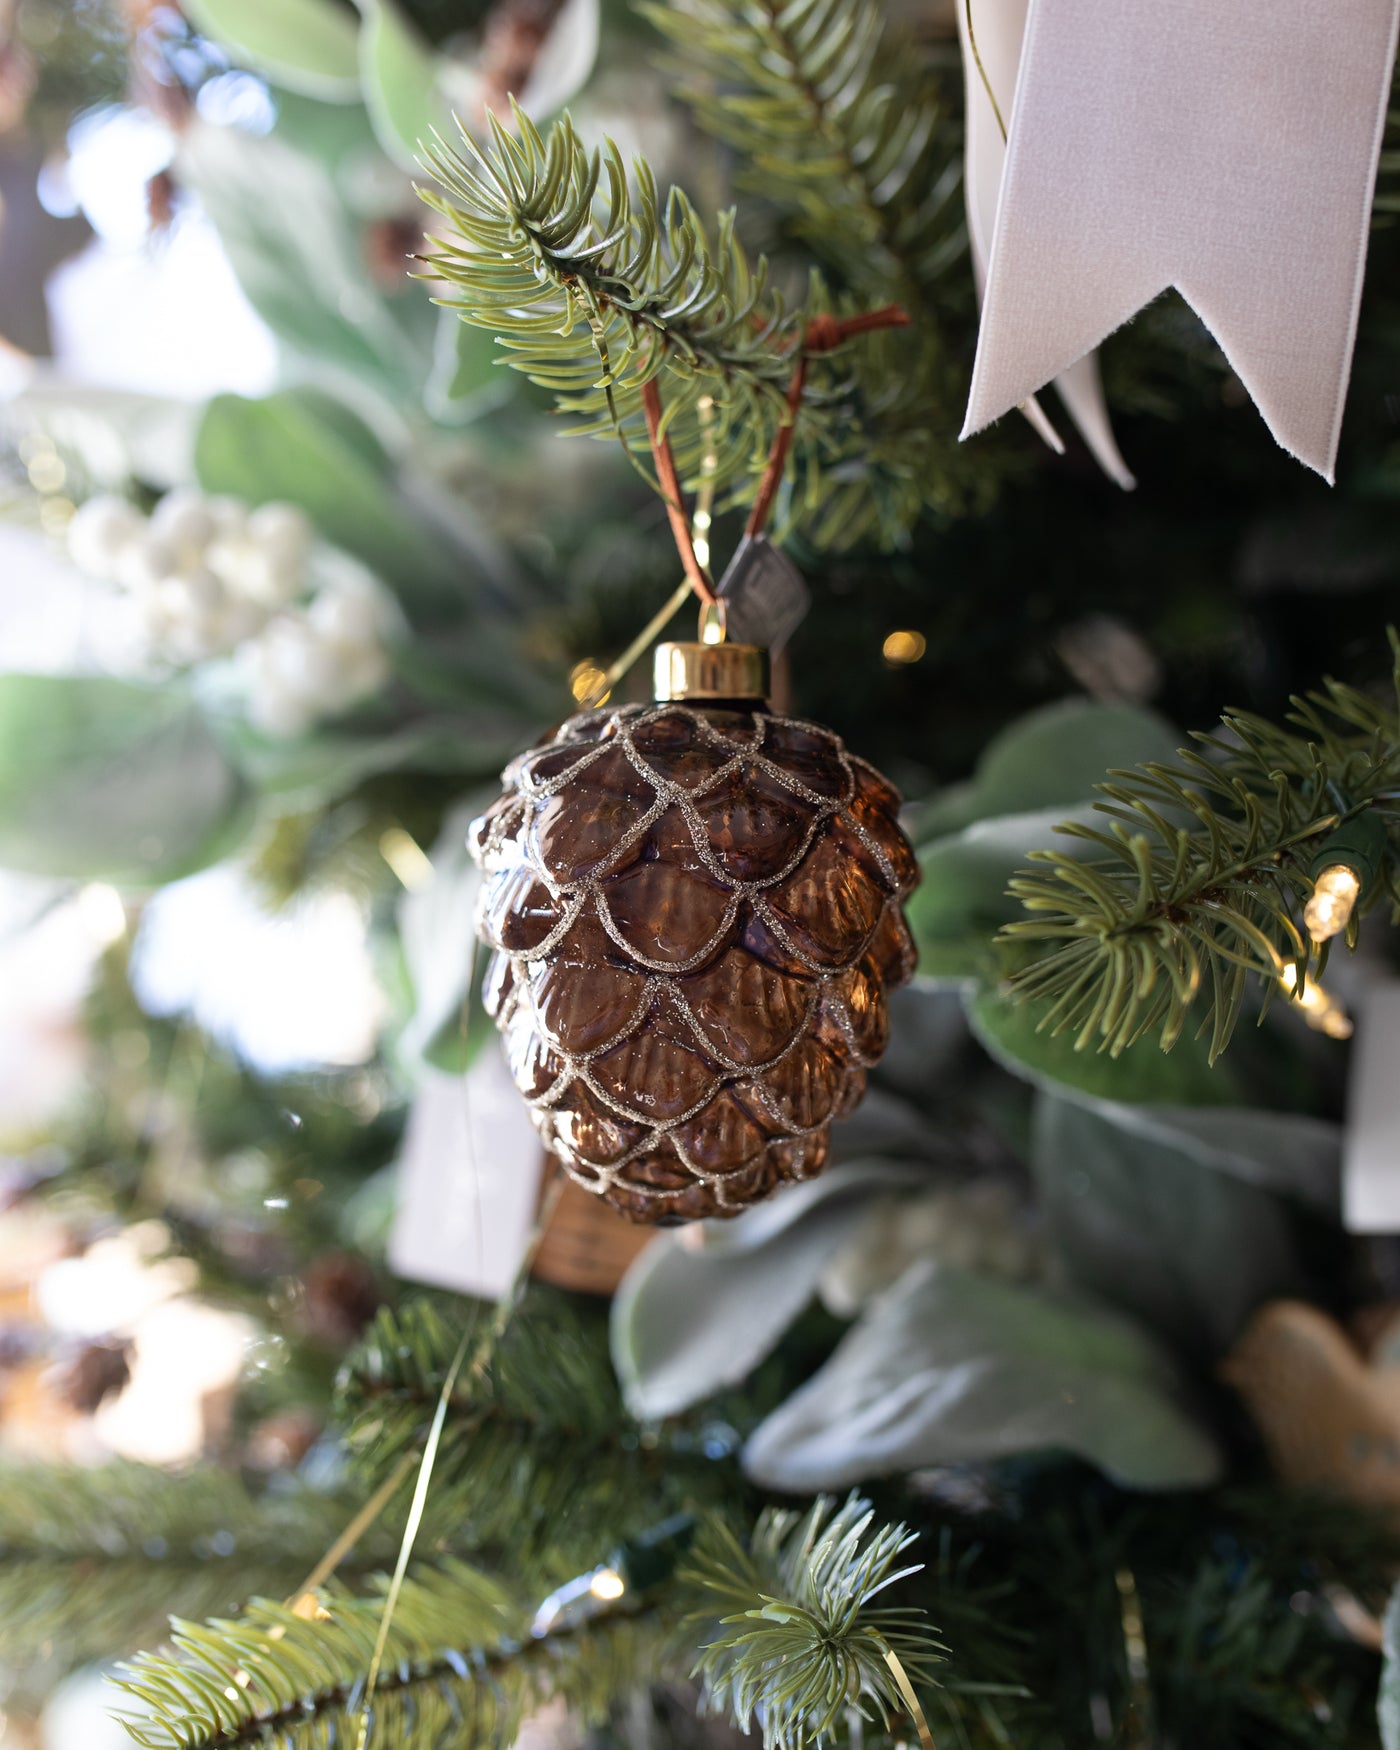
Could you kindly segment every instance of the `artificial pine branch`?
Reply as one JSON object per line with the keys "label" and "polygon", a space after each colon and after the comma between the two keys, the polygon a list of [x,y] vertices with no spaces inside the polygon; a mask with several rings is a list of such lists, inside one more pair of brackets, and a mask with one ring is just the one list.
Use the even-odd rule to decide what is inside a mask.
{"label": "artificial pine branch", "polygon": [[[289,1592],[305,1576],[353,1512],[353,1504],[286,1480],[255,1494],[236,1477],[208,1467],[183,1475],[135,1464],[115,1463],[99,1467],[35,1465],[0,1469],[0,1672],[6,1694],[44,1692],[76,1665],[132,1648],[160,1633],[170,1612],[200,1616],[228,1608],[250,1591]],[[352,1572],[388,1559],[393,1549],[382,1532],[368,1534],[346,1562]]]}
{"label": "artificial pine branch", "polygon": [[[768,287],[765,261],[751,262],[736,237],[733,211],[721,214],[713,244],[685,195],[674,187],[662,202],[649,166],[637,159],[630,180],[614,145],[587,151],[566,116],[544,137],[517,111],[518,137],[492,119],[492,145],[483,149],[464,134],[465,156],[438,140],[426,159],[447,193],[422,192],[451,228],[425,259],[428,271],[453,289],[440,300],[468,322],[495,330],[511,364],[554,393],[559,408],[582,419],[576,430],[592,436],[617,435],[635,456],[651,453],[641,389],[655,383],[665,409],[665,426],[683,481],[692,487],[703,472],[732,505],[751,502],[777,432],[790,418],[785,399],[809,319],[828,313],[829,296],[814,276],[804,310],[789,309]],[[955,372],[930,317],[918,344],[882,335],[823,356],[810,372],[788,464],[795,514],[819,545],[847,545],[872,533],[896,543],[923,509],[986,495],[985,467],[959,456],[952,440]]]}
{"label": "artificial pine branch", "polygon": [[[1196,736],[1202,751],[1183,750],[1176,765],[1157,764],[1112,774],[1096,807],[1112,821],[1105,829],[1071,822],[1060,829],[1102,853],[1082,861],[1057,852],[1031,853],[1043,869],[1021,875],[1010,886],[1031,916],[1005,926],[1000,940],[1036,956],[1011,979],[1017,995],[1047,1005],[1041,1025],[1056,1033],[1073,1029],[1079,1049],[1094,1040],[1114,1056],[1150,1032],[1169,1050],[1194,1015],[1209,1034],[1212,1061],[1225,1049],[1245,1003],[1251,975],[1263,979],[1266,1004],[1287,967],[1294,966],[1297,991],[1321,962],[1295,916],[1313,889],[1308,863],[1339,823],[1371,811],[1391,829],[1400,824],[1400,641],[1393,632],[1393,695],[1383,703],[1336,681],[1294,702],[1285,727],[1245,713],[1225,713],[1223,734]],[[1363,911],[1386,897],[1400,906],[1396,844],[1392,837],[1381,875],[1360,905]]]}
{"label": "artificial pine branch", "polygon": [[[432,1502],[438,1519],[454,1518],[453,1547],[497,1553],[511,1572],[544,1588],[559,1582],[596,1559],[597,1551],[722,1488],[728,1473],[683,1433],[642,1443],[626,1417],[608,1355],[605,1331],[538,1290],[525,1299],[486,1366],[474,1377],[461,1376],[454,1390],[435,1466]],[[378,1485],[422,1440],[462,1333],[463,1310],[422,1296],[395,1311],[383,1310],[340,1376],[338,1419],[367,1489]]]}
{"label": "artificial pine branch", "polygon": [[842,295],[866,304],[895,300],[911,315],[909,330],[870,342],[846,371],[815,373],[811,397],[827,406],[831,439],[795,470],[794,508],[808,537],[821,548],[844,547],[871,537],[898,546],[922,512],[984,507],[995,492],[1005,453],[985,440],[974,453],[956,442],[966,388],[965,340],[973,313],[961,199],[961,135],[948,117],[940,76],[924,64],[916,47],[889,27],[872,0],[695,0],[683,8],[645,4],[646,15],[676,45],[679,91],[704,127],[737,151],[739,184],[776,209]]}
{"label": "artificial pine branch", "polygon": [[[563,1695],[582,1721],[599,1718],[618,1691],[644,1680],[661,1661],[661,1646],[647,1615],[603,1615],[535,1639],[525,1616],[490,1578],[457,1560],[412,1572],[400,1591],[373,1708],[375,1750],[463,1750],[512,1744],[525,1714],[554,1696]],[[130,1735],[147,1750],[234,1750],[235,1746],[277,1744],[281,1750],[322,1750],[355,1743],[360,1699],[389,1583],[383,1576],[368,1594],[357,1597],[335,1586],[294,1607],[255,1599],[236,1620],[174,1624],[172,1655],[139,1655],[118,1683],[143,1711],[122,1716]]]}
{"label": "artificial pine branch", "polygon": [[692,0],[684,9],[643,3],[641,10],[677,47],[678,92],[706,129],[735,149],[740,158],[739,186],[793,212],[795,228],[842,285],[932,315],[935,287],[951,267],[961,265],[966,243],[958,197],[961,185],[960,142],[948,124],[937,86],[908,45],[889,33],[874,0]]}
{"label": "artificial pine branch", "polygon": [[870,1606],[877,1595],[920,1570],[922,1564],[895,1565],[916,1538],[904,1526],[876,1525],[870,1504],[853,1494],[839,1510],[829,1498],[819,1498],[805,1515],[773,1508],[761,1514],[746,1547],[721,1520],[708,1523],[680,1580],[697,1590],[699,1601],[690,1621],[700,1626],[717,1611],[724,1613],[702,1650],[695,1671],[704,1677],[707,1703],[731,1716],[747,1733],[755,1716],[760,1722],[765,1750],[799,1750],[826,1743],[849,1725],[852,1712],[888,1725],[904,1706],[886,1655],[895,1654],[914,1684],[926,1682],[945,1651],[918,1609]]}
{"label": "artificial pine branch", "polygon": [[495,329],[513,367],[553,392],[562,411],[582,416],[580,430],[596,436],[617,432],[639,454],[649,450],[640,397],[643,384],[656,380],[662,390],[673,448],[683,474],[693,475],[711,446],[717,458],[715,485],[721,489],[760,470],[774,432],[785,416],[785,394],[803,320],[768,290],[764,262],[751,263],[734,235],[733,213],[722,215],[713,244],[683,192],[673,188],[663,201],[646,162],[637,159],[631,179],[611,141],[601,151],[584,148],[567,116],[554,125],[546,141],[517,108],[518,136],[491,118],[492,143],[483,150],[464,132],[465,156],[438,139],[426,160],[447,193],[421,192],[452,228],[426,258],[427,269],[453,289],[439,301],[474,325]]}

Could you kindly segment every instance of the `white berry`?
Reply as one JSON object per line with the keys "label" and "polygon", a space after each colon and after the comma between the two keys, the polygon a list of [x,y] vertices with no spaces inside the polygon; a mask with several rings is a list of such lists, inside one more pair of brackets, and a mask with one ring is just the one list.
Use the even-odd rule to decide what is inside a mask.
{"label": "white berry", "polygon": [[126,500],[116,495],[104,494],[88,499],[75,513],[68,524],[67,537],[70,556],[79,569],[92,578],[116,582],[121,558],[126,548],[142,534],[146,525],[139,511]]}
{"label": "white berry", "polygon": [[167,494],[153,510],[150,526],[152,531],[183,557],[202,553],[214,533],[215,525],[206,498],[194,490],[176,490]]}
{"label": "white berry", "polygon": [[304,570],[312,543],[312,530],[309,520],[299,508],[289,503],[269,502],[252,512],[247,521],[247,535],[257,547],[299,573]]}

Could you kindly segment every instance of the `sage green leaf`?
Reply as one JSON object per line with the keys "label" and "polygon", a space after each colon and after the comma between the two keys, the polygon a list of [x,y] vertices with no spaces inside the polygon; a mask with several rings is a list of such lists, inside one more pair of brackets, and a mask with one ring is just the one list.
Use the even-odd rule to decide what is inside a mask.
{"label": "sage green leaf", "polygon": [[1013,722],[987,745],[970,780],[934,798],[917,819],[917,837],[923,841],[993,816],[1073,807],[1084,802],[1111,769],[1174,758],[1181,739],[1167,722],[1152,712],[1126,705],[1104,705],[1077,698],[1065,700],[1030,713]]}
{"label": "sage green leaf", "polygon": [[444,423],[463,424],[505,405],[520,388],[518,376],[497,367],[498,344],[488,331],[463,322],[454,309],[440,310],[431,371],[424,393],[425,406],[432,417]]}
{"label": "sage green leaf", "polygon": [[520,99],[523,110],[536,120],[554,115],[579,91],[592,71],[597,57],[601,20],[601,0],[565,0],[540,48]]}
{"label": "sage green leaf", "polygon": [[364,101],[380,144],[410,175],[420,168],[422,142],[430,142],[434,133],[447,134],[451,125],[450,106],[439,87],[437,58],[393,0],[355,0],[364,19],[359,41],[359,61]]}
{"label": "sage green leaf", "polygon": [[612,1358],[632,1415],[645,1419],[673,1414],[748,1376],[812,1299],[827,1261],[854,1229],[863,1202],[883,1189],[928,1186],[928,1170],[913,1164],[865,1160],[831,1168],[818,1179],[795,1186],[730,1222],[705,1224],[702,1247],[672,1234],[659,1235],[630,1268],[611,1306]]}
{"label": "sage green leaf", "polygon": [[121,885],[158,884],[191,872],[229,852],[251,823],[250,793],[210,732],[203,715],[175,688],[151,689],[104,676],[0,675],[0,865],[72,880],[102,879]]}
{"label": "sage green leaf", "polygon": [[208,492],[232,494],[256,505],[276,498],[302,507],[324,538],[360,559],[396,590],[411,616],[425,594],[439,597],[460,590],[460,568],[440,541],[405,510],[395,490],[392,465],[367,427],[339,402],[317,390],[298,387],[256,401],[225,393],[208,404],[196,441],[196,466],[200,485]]}
{"label": "sage green leaf", "polygon": [[757,1428],[743,1452],[744,1469],[759,1486],[800,1493],[847,1487],[862,1479],[945,1465],[978,1463],[1019,1454],[1059,1452],[1083,1457],[1126,1488],[1165,1489],[1205,1486],[1219,1478],[1222,1463],[1214,1441],[1180,1401],[1175,1373],[1166,1355],[1143,1330],[1103,1308],[921,1260],[866,1312],[820,1370]]}
{"label": "sage green leaf", "polygon": [[920,976],[958,980],[968,975],[961,968],[975,969],[974,976],[995,977],[991,938],[1004,922],[1023,915],[1020,903],[1005,891],[1013,875],[1025,867],[1029,851],[1050,847],[1072,856],[1092,856],[1097,850],[1091,843],[1058,833],[1056,828],[1067,819],[1083,823],[1092,820],[1092,810],[1086,806],[1069,813],[1059,807],[988,818],[918,847],[921,883],[906,904],[906,914],[920,951]]}
{"label": "sage green leaf", "polygon": [[1391,1594],[1383,1620],[1383,1665],[1379,1689],[1377,1716],[1383,1750],[1400,1750],[1400,1584]]}
{"label": "sage green leaf", "polygon": [[990,1055],[1013,1073],[1043,1088],[1132,1104],[1151,1103],[1187,1106],[1226,1106],[1244,1103],[1235,1058],[1209,1065],[1207,1042],[1184,1035],[1170,1053],[1164,1052],[1150,1036],[1125,1049],[1116,1059],[1095,1049],[1094,1040],[1076,1052],[1074,1033],[1036,1030],[1045,1013],[1044,1005],[1012,1000],[989,988],[968,994],[967,1013],[974,1034]]}
{"label": "sage green leaf", "polygon": [[1200,1357],[1218,1355],[1231,1345],[1253,1312],[1269,1299],[1307,1294],[1308,1283],[1299,1248],[1298,1211],[1264,1184],[1331,1181],[1334,1217],[1340,1153],[1337,1127],[1289,1115],[1224,1111],[1173,1113],[1171,1109],[1074,1102],[1041,1094],[1035,1112],[1032,1164],[1050,1236],[1080,1286],[1140,1318],[1159,1334]]}
{"label": "sage green leaf", "polygon": [[230,51],[236,60],[265,75],[272,82],[326,101],[353,101],[359,96],[358,24],[352,14],[333,0],[189,0],[184,9],[195,28]]}
{"label": "sage green leaf", "polygon": [[182,139],[179,160],[181,180],[195,190],[215,226],[244,294],[287,352],[323,379],[344,383],[357,396],[376,395],[396,418],[419,401],[430,367],[437,314],[411,285],[405,260],[401,292],[391,292],[374,280],[366,256],[366,225],[371,216],[353,207],[346,192],[358,175],[373,181],[398,177],[386,163],[362,110],[309,105],[294,110],[265,138],[196,122]]}

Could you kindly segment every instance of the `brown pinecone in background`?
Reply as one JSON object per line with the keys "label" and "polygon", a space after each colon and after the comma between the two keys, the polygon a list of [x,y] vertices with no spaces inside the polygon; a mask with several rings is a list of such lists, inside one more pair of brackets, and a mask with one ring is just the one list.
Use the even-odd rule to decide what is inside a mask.
{"label": "brown pinecone in background", "polygon": [[129,1383],[134,1345],[130,1338],[105,1337],[73,1345],[49,1372],[50,1385],[56,1396],[80,1415],[92,1416],[108,1398],[119,1396]]}
{"label": "brown pinecone in background", "polygon": [[829,730],[771,715],[766,709],[664,704],[583,712],[506,770],[504,795],[471,829],[471,846],[486,871],[479,925],[494,951],[486,978],[486,1004],[504,1034],[508,1059],[544,1142],[579,1182],[637,1221],[667,1223],[736,1213],[785,1182],[815,1176],[827,1157],[829,1122],[853,1109],[887,1040],[887,991],[911,977],[915,955],[900,905],[918,880],[914,856],[897,822],[898,794]]}

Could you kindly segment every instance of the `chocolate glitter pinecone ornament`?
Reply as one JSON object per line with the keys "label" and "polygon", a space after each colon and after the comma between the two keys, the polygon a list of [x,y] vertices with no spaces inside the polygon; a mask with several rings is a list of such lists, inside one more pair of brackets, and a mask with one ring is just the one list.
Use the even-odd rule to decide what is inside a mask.
{"label": "chocolate glitter pinecone ornament", "polygon": [[915,956],[901,906],[918,879],[913,853],[897,822],[898,793],[829,730],[774,715],[766,705],[766,662],[755,646],[667,644],[657,650],[657,703],[584,711],[506,769],[504,795],[471,827],[470,842],[485,875],[478,925],[493,952],[486,976],[486,1005],[504,1035],[507,1057],[544,1143],[579,1183],[637,1221],[667,1223],[734,1214],[786,1182],[815,1176],[827,1157],[830,1123],[855,1107],[888,1036],[887,992],[911,977]]}

